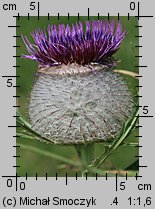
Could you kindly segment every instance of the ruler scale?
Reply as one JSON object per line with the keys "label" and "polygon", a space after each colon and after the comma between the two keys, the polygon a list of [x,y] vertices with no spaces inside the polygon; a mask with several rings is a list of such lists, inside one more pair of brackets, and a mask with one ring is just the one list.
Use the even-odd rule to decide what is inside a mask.
{"label": "ruler scale", "polygon": [[[0,190],[1,208],[42,208],[46,207],[53,208],[115,208],[113,207],[122,208],[154,208],[155,206],[153,195],[154,195],[154,165],[153,161],[154,157],[154,111],[155,107],[154,98],[154,64],[153,60],[154,50],[154,41],[153,37],[154,31],[154,19],[153,0],[148,2],[134,1],[125,1],[119,0],[116,2],[103,0],[94,2],[87,1],[83,2],[79,0],[78,2],[66,1],[29,1],[21,2],[20,0],[12,1],[2,0],[0,4],[2,27],[1,34],[1,82],[0,81],[1,89],[1,148],[0,152],[1,164]],[[135,76],[140,81],[133,88],[139,90],[139,94],[134,96],[140,103],[135,107],[139,108],[139,114],[135,116],[140,122],[135,126],[139,131],[134,131],[134,137],[139,140],[139,144],[132,145],[139,151],[134,156],[136,164],[136,168],[135,175],[131,177],[126,170],[123,174],[116,168],[112,174],[107,169],[103,178],[96,172],[92,178],[87,172],[83,177],[79,177],[79,172],[75,170],[74,175],[70,176],[70,172],[64,172],[62,177],[59,169],[55,171],[54,177],[46,170],[42,171],[41,176],[37,169],[33,176],[31,170],[26,170],[25,174],[21,173],[23,156],[21,151],[23,145],[18,144],[20,137],[15,131],[22,126],[15,122],[20,116],[16,114],[16,109],[21,107],[21,100],[24,98],[20,94],[20,89],[23,88],[22,83],[23,75],[22,71],[23,61],[22,54],[18,53],[21,49],[20,41],[24,31],[24,27],[30,26],[34,20],[38,23],[38,28],[41,21],[46,20],[50,24],[54,19],[62,24],[64,16],[69,21],[79,21],[84,17],[88,20],[95,16],[99,21],[103,17],[109,20],[115,19],[120,20],[124,18],[130,23],[134,17],[137,21],[137,24],[132,26],[134,31],[137,30],[138,34],[132,34],[137,43],[133,48],[133,52],[140,52],[132,55],[137,60],[136,63],[132,63],[133,73],[139,70],[139,74]],[[20,24],[23,17],[25,25]],[[37,152],[38,149],[32,148],[31,151]],[[73,168],[68,167],[68,171]],[[30,161],[28,154],[27,159]]]}

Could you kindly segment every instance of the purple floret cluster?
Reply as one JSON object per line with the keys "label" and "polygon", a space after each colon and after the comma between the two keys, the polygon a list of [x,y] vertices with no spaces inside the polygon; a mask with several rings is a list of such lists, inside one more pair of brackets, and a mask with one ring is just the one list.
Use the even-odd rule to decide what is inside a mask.
{"label": "purple floret cluster", "polygon": [[57,65],[66,64],[77,63],[80,65],[86,65],[90,63],[105,63],[117,51],[119,47],[126,35],[126,31],[122,31],[122,26],[119,20],[116,26],[113,20],[109,23],[106,19],[105,21],[99,20],[95,20],[91,22],[87,20],[84,27],[82,21],[70,26],[62,24],[56,25],[49,25],[46,30],[39,29],[31,33],[34,40],[34,42],[32,45],[26,36],[23,36],[23,40],[26,46],[29,55],[23,55],[23,57],[37,61],[41,65],[53,66]]}

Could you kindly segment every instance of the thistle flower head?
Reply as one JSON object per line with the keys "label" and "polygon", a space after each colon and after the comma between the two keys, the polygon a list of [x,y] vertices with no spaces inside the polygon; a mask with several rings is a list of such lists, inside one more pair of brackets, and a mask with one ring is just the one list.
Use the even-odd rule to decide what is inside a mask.
{"label": "thistle flower head", "polygon": [[109,24],[107,20],[104,21],[100,20],[90,22],[86,21],[84,30],[83,25],[81,22],[72,25],[72,26],[61,24],[57,25],[49,25],[46,31],[40,29],[33,32],[31,34],[34,40],[35,44],[31,44],[27,37],[23,36],[23,40],[30,55],[23,55],[23,57],[37,61],[41,65],[53,66],[62,64],[66,64],[77,63],[81,65],[86,65],[93,62],[105,64],[110,65],[109,58],[117,51],[119,46],[125,37],[126,31],[122,31],[122,27],[119,21],[115,29],[114,21],[111,21]]}
{"label": "thistle flower head", "polygon": [[122,32],[122,29],[120,21],[115,28],[114,20],[108,23],[108,20],[102,21],[86,21],[85,28],[81,22],[71,26],[62,24],[57,25],[50,25],[47,30],[37,30],[31,33],[35,43],[31,44],[27,38],[23,35],[23,40],[30,55],[24,55],[25,58],[31,59],[37,61],[40,65],[38,69],[38,76],[31,92],[29,107],[29,113],[32,129],[42,137],[47,139],[51,142],[63,144],[69,144],[88,143],[109,140],[117,136],[121,129],[123,119],[129,117],[133,108],[133,101],[132,96],[123,80],[118,74],[113,72],[111,68],[116,64],[112,56],[118,49],[125,36],[126,32]]}

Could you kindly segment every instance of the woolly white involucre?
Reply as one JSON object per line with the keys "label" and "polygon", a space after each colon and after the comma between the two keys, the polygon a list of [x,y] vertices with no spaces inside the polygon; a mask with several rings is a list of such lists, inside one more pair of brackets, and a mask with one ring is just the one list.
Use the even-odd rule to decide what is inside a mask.
{"label": "woolly white involucre", "polygon": [[105,69],[101,64],[86,66],[81,66],[77,64],[70,64],[68,65],[62,65],[48,68],[43,66],[38,70],[38,77],[36,82],[33,87],[31,94],[29,108],[29,115],[33,130],[43,137],[55,143],[64,144],[74,144],[92,142],[103,141],[115,138],[121,129],[124,119],[127,119],[131,114],[133,110],[133,99],[131,94],[129,91],[127,86],[121,76],[109,69]]}

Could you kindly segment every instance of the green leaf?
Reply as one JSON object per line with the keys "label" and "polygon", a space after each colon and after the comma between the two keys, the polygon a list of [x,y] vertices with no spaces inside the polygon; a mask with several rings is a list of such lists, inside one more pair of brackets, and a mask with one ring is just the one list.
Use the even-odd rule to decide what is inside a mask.
{"label": "green leaf", "polygon": [[137,124],[138,116],[137,118],[138,114],[138,108],[135,108],[135,110],[133,114],[129,120],[125,123],[124,124],[122,130],[121,130],[119,135],[116,138],[111,145],[106,151],[104,154],[103,154],[90,165],[90,167],[98,167],[113,153],[124,141],[131,133],[135,127],[136,122]]}
{"label": "green leaf", "polygon": [[80,167],[81,165],[81,163],[79,162],[74,161],[64,157],[56,154],[54,153],[52,153],[46,150],[46,151],[35,147],[29,146],[31,145],[26,145],[21,143],[17,143],[18,146],[19,144],[20,148],[28,150],[32,152],[34,152],[38,154],[43,155],[47,157],[53,158],[59,161],[69,164],[73,166]]}

